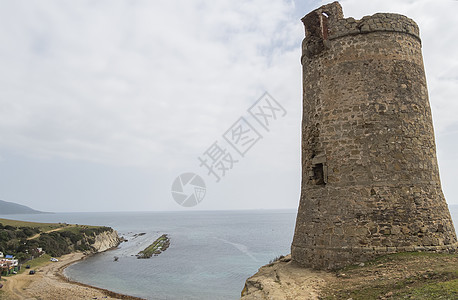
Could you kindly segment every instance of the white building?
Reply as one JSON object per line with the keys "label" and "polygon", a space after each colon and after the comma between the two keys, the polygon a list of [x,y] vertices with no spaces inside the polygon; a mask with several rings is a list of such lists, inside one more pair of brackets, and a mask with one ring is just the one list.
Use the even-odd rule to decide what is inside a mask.
{"label": "white building", "polygon": [[3,258],[4,256],[3,252],[0,252],[0,258]]}
{"label": "white building", "polygon": [[18,260],[14,259],[10,260],[11,259],[0,259],[0,268],[12,268],[18,266]]}

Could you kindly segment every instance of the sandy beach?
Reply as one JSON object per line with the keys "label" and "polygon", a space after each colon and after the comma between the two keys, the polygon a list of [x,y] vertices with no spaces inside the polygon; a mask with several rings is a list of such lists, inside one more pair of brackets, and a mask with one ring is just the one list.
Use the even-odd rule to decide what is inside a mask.
{"label": "sandy beach", "polygon": [[2,290],[6,293],[6,299],[48,299],[53,300],[72,299],[142,299],[136,297],[128,296],[83,284],[69,281],[63,274],[63,270],[70,265],[86,257],[83,253],[72,253],[59,258],[59,262],[54,262],[35,269],[36,275],[29,275],[27,271],[21,274],[9,277],[3,277],[7,279]]}

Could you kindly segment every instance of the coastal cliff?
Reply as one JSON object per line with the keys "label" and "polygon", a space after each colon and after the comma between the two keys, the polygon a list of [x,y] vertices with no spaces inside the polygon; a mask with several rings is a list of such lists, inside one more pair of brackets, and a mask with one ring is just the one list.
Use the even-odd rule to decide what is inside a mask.
{"label": "coastal cliff", "polygon": [[98,253],[117,246],[121,241],[116,231],[109,227],[59,223],[44,223],[28,222],[5,219],[0,219],[0,252],[7,253],[15,256],[21,262],[29,259],[32,257],[37,258],[41,256],[44,252],[53,257],[57,257],[74,252]]}
{"label": "coastal cliff", "polygon": [[319,292],[324,285],[334,277],[332,273],[303,268],[291,261],[291,255],[287,256],[260,268],[256,274],[246,280],[245,286],[241,294],[241,300],[270,299],[274,300],[283,299],[318,299]]}
{"label": "coastal cliff", "polygon": [[117,231],[113,230],[109,231],[105,231],[98,234],[95,237],[94,243],[90,245],[94,248],[95,253],[96,252],[102,252],[118,246],[119,245],[121,241],[118,235]]}

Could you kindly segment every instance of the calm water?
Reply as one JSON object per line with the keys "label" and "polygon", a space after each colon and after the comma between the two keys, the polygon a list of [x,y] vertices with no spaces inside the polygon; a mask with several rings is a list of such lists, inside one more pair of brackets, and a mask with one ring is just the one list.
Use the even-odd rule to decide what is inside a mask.
{"label": "calm water", "polygon": [[[294,229],[296,211],[291,210],[269,211],[191,212],[105,213],[74,213],[43,215],[15,215],[14,219],[45,222],[60,222],[95,225],[104,225],[112,227],[129,240],[121,245],[118,249],[96,255],[67,269],[65,274],[75,280],[126,294],[138,296],[149,299],[238,299],[246,279],[277,255],[289,253]],[[171,239],[170,248],[158,256],[143,260],[136,259],[134,255],[145,248],[155,239],[166,232]],[[458,224],[458,206],[449,206],[456,228]],[[120,257],[117,263],[113,261],[114,256]],[[139,233],[146,235],[134,237]]]}
{"label": "calm water", "polygon": [[[118,249],[96,255],[82,262],[73,265],[66,270],[66,275],[75,280],[122,293],[152,299],[238,299],[246,279],[276,256],[289,253],[293,234],[296,214],[296,210],[265,210],[267,211],[191,212],[105,213],[76,213],[44,215],[16,215],[15,219],[44,222],[60,222],[95,225],[104,225],[112,227],[128,239],[128,243],[122,243]],[[150,259],[136,259],[134,255],[145,248],[163,233],[168,233],[172,243],[164,253]],[[139,238],[133,235],[139,233],[147,233]],[[114,262],[114,256],[120,257],[118,261]]]}

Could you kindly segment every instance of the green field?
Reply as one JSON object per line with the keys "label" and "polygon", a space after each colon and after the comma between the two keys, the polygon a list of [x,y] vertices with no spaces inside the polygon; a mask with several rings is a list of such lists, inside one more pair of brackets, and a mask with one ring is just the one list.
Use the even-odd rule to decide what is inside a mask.
{"label": "green field", "polygon": [[81,232],[81,230],[89,229],[93,229],[102,228],[101,226],[97,226],[83,225],[79,225],[75,224],[77,225],[70,225],[65,228],[65,231],[71,232],[76,234]]}
{"label": "green field", "polygon": [[51,256],[47,254],[45,254],[37,258],[31,260],[24,263],[19,273],[28,272],[29,272],[29,269],[26,269],[25,267],[26,265],[30,265],[31,266],[30,270],[33,270],[34,269],[38,267],[47,265],[47,264],[51,263],[50,258],[51,260]]}
{"label": "green field", "polygon": [[7,225],[15,227],[31,227],[38,228],[42,231],[46,231],[53,230],[59,228],[63,228],[69,226],[68,224],[58,223],[44,223],[30,222],[5,219],[0,218],[0,223],[6,226]]}
{"label": "green field", "polygon": [[46,223],[32,222],[4,219],[0,218],[0,224],[3,224],[5,226],[22,227],[38,228],[42,233],[59,230],[71,232],[76,234],[81,232],[81,230],[90,229],[104,228],[103,226],[81,225],[76,224],[58,223]]}

